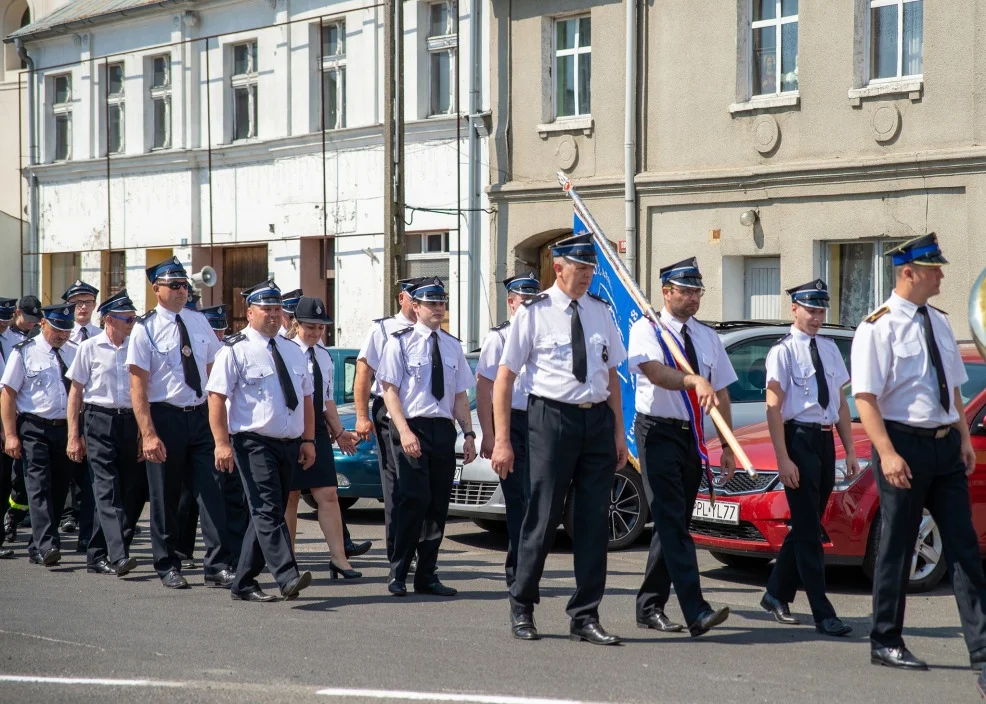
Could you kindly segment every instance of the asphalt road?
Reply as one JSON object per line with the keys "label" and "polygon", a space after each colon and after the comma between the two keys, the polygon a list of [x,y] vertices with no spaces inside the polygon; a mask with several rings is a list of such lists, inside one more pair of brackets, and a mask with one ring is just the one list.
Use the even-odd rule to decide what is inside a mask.
{"label": "asphalt road", "polygon": [[[85,573],[84,556],[71,554],[52,571],[26,562],[23,540],[14,544],[21,559],[0,562],[0,702],[118,702],[441,701],[518,704],[564,700],[592,702],[686,703],[769,702],[980,702],[949,586],[909,598],[905,636],[910,648],[934,667],[927,673],[898,672],[868,664],[869,586],[855,570],[829,570],[832,598],[840,615],[856,629],[851,639],[823,639],[809,626],[781,626],[768,619],[757,606],[768,572],[727,569],[700,551],[704,591],[709,602],[729,605],[733,613],[725,625],[698,639],[639,630],[634,625],[634,596],[642,574],[649,534],[632,550],[610,555],[607,595],[602,604],[602,624],[625,638],[623,647],[603,648],[569,641],[565,604],[572,588],[570,543],[561,534],[547,566],[537,617],[543,640],[531,643],[511,639],[501,569],[506,540],[458,519],[450,523],[440,562],[441,578],[461,591],[454,600],[423,597],[393,598],[386,593],[380,504],[362,501],[348,513],[354,537],[377,540],[370,554],[354,562],[366,577],[357,583],[330,581],[325,550],[312,513],[300,521],[299,553],[316,580],[297,601],[271,604],[233,603],[224,591],[203,588],[200,569],[185,573],[194,588],[179,592],[163,589],[152,570],[146,528],[133,549],[141,565],[125,579]],[[791,607],[810,622],[803,598]],[[680,618],[676,602],[668,612]],[[268,576],[264,586],[277,590]]]}

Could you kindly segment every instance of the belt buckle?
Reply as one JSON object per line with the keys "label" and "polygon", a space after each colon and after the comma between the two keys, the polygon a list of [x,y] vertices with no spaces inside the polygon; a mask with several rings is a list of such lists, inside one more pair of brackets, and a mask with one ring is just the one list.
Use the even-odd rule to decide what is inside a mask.
{"label": "belt buckle", "polygon": [[688,430],[690,429],[690,425],[689,421],[682,420],[681,422],[680,420],[680,428],[683,430]]}
{"label": "belt buckle", "polygon": [[585,402],[587,403],[582,403],[578,404],[578,408],[581,409],[588,409],[592,408],[594,404],[590,402]]}
{"label": "belt buckle", "polygon": [[943,427],[936,430],[935,435],[934,434],[935,439],[941,439],[947,436],[949,432],[950,428],[948,427]]}

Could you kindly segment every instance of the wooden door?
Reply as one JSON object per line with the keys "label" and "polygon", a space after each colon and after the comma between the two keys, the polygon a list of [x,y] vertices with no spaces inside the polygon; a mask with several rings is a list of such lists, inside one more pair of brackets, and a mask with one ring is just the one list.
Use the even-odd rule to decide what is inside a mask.
{"label": "wooden door", "polygon": [[266,245],[243,247],[228,247],[223,250],[223,300],[228,308],[229,334],[241,331],[247,325],[246,314],[246,305],[241,292],[267,279],[269,271],[268,260],[268,249]]}

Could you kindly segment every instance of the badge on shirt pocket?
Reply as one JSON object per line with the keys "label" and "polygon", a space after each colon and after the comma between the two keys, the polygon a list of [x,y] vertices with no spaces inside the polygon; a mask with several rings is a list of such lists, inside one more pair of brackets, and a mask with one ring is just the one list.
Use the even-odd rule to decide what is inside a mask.
{"label": "badge on shirt pocket", "polygon": [[603,363],[607,363],[609,358],[607,345],[604,344],[602,347],[602,351],[601,355]]}

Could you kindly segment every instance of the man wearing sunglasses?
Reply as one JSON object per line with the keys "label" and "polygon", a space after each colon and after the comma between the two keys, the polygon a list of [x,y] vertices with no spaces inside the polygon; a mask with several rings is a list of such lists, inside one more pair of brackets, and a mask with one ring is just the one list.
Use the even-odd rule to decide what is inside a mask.
{"label": "man wearing sunglasses", "polygon": [[[89,475],[89,469],[84,461],[75,465],[75,473],[71,480],[65,508],[62,514],[60,528],[64,532],[74,532],[79,529],[79,536],[75,552],[85,552],[93,530],[94,516],[94,502],[92,486]],[[99,290],[92,285],[77,279],[62,295],[63,301],[74,304],[75,325],[69,337],[69,341],[77,345],[90,338],[99,335],[101,330],[91,322]]]}
{"label": "man wearing sunglasses", "polygon": [[138,461],[138,433],[131,402],[129,369],[126,364],[129,337],[136,319],[136,310],[125,289],[105,301],[99,308],[105,331],[82,342],[66,376],[72,383],[68,401],[68,455],[72,461],[80,463],[87,457],[95,500],[96,522],[87,550],[87,572],[124,576],[136,566],[136,560],[128,555],[134,528],[143,506],[143,494],[140,479],[145,470],[143,461]]}
{"label": "man wearing sunglasses", "polygon": [[131,398],[147,464],[148,485],[151,505],[151,537],[154,566],[165,588],[188,589],[177,550],[178,507],[183,479],[191,479],[197,497],[206,552],[203,560],[206,586],[227,588],[232,584],[246,525],[246,510],[236,491],[226,491],[227,476],[214,471],[214,444],[209,425],[205,386],[213,362],[221,344],[201,312],[184,309],[188,293],[188,274],[175,256],[146,270],[159,305],[140,319],[132,332],[127,357],[131,378]]}

